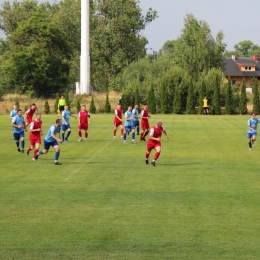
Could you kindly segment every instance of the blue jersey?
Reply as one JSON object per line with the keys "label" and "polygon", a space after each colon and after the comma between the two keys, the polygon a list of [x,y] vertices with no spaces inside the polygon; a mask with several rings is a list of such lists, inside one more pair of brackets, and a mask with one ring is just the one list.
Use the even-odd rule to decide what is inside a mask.
{"label": "blue jersey", "polygon": [[10,113],[10,117],[13,117],[17,115],[17,110],[12,110]]}
{"label": "blue jersey", "polygon": [[253,128],[254,130],[253,132],[252,130],[248,128],[248,133],[257,133],[257,129],[259,120],[260,119],[256,118],[253,120],[251,117],[248,121],[248,127]]}
{"label": "blue jersey", "polygon": [[57,140],[55,139],[50,135],[54,134],[55,135],[60,132],[61,128],[56,126],[56,124],[55,124],[51,126],[48,131],[46,135],[44,140],[47,142],[52,142]]}
{"label": "blue jersey", "polygon": [[65,125],[65,121],[66,121],[67,124],[70,124],[70,116],[71,114],[69,110],[65,110],[62,112],[62,116],[65,120],[64,122],[64,120],[62,120],[62,124],[64,124]]}
{"label": "blue jersey", "polygon": [[20,133],[24,131],[24,127],[25,123],[24,118],[23,116],[20,117],[17,115],[12,118],[12,123],[16,125],[21,126],[21,128],[15,127],[13,127],[14,134],[15,133]]}
{"label": "blue jersey", "polygon": [[137,117],[134,117],[134,121],[138,121],[138,113],[139,115],[138,109],[134,108],[132,111],[132,114]]}
{"label": "blue jersey", "polygon": [[127,119],[131,118],[131,120],[126,120],[125,122],[125,126],[132,126],[133,125],[132,116],[132,112],[130,111],[126,111],[125,114],[125,119]]}

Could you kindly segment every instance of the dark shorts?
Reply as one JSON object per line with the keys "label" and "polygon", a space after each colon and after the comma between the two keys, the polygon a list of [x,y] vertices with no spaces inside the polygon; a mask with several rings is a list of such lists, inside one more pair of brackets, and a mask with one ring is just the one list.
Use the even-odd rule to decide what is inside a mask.
{"label": "dark shorts", "polygon": [[134,127],[140,126],[139,125],[139,121],[134,121],[133,123]]}
{"label": "dark shorts", "polygon": [[209,107],[203,107],[204,111],[209,109]]}
{"label": "dark shorts", "polygon": [[62,131],[66,131],[67,129],[71,128],[69,123],[68,125],[62,124],[62,128],[61,126],[62,130]]}
{"label": "dark shorts", "polygon": [[64,106],[59,106],[59,109],[61,112],[64,111]]}
{"label": "dark shorts", "polygon": [[20,140],[18,139],[24,138],[24,131],[19,132],[21,133],[14,133],[14,139],[18,141]]}
{"label": "dark shorts", "polygon": [[130,131],[134,130],[135,126],[134,128],[134,125],[130,126],[125,126],[124,128],[126,132],[130,132]]}
{"label": "dark shorts", "polygon": [[50,146],[54,147],[57,146],[58,146],[58,144],[56,140],[51,142],[46,142],[48,141],[44,140],[44,148],[45,150],[49,150]]}
{"label": "dark shorts", "polygon": [[253,136],[257,136],[257,132],[253,132],[255,133],[247,133],[247,138],[252,138]]}

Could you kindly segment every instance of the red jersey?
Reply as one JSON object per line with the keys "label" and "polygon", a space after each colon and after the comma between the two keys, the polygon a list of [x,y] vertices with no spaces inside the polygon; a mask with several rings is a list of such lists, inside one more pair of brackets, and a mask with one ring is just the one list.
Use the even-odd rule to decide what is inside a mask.
{"label": "red jersey", "polygon": [[81,110],[78,115],[78,116],[80,120],[80,124],[84,125],[88,125],[88,117],[90,117],[90,113],[86,110]]}
{"label": "red jersey", "polygon": [[[148,109],[143,109],[141,112],[141,116],[144,117],[149,117],[149,113]],[[148,119],[141,118],[143,119],[141,120],[144,120],[148,121]]]}
{"label": "red jersey", "polygon": [[119,108],[115,109],[115,115],[114,122],[118,123],[116,122],[122,122],[122,120],[121,121],[117,118],[118,116],[121,120],[122,118],[122,109],[117,109]]}
{"label": "red jersey", "polygon": [[[153,126],[150,130],[150,136],[151,136],[155,138],[161,138],[163,131],[165,131],[164,127],[163,126],[159,128],[158,128],[155,126]],[[157,141],[149,139],[149,141],[157,142],[161,142],[159,141]]]}
{"label": "red jersey", "polygon": [[37,109],[35,107],[34,109],[30,108],[26,111],[27,117],[28,117],[32,118],[35,112],[36,113],[37,113]]}
{"label": "red jersey", "polygon": [[[35,120],[33,121],[32,121],[30,126],[30,130],[38,129],[40,128],[41,130],[42,123],[41,119],[40,121]],[[41,135],[41,132],[40,131],[36,131],[32,132],[31,130],[30,135]]]}

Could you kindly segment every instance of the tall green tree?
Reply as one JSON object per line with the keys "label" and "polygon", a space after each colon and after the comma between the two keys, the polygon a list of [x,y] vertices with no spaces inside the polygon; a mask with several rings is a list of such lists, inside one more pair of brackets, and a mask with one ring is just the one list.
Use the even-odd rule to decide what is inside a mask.
{"label": "tall green tree", "polygon": [[138,82],[135,87],[135,95],[134,104],[132,105],[138,105],[139,108],[140,106],[140,94]]}
{"label": "tall green tree", "polygon": [[241,92],[240,97],[239,110],[240,114],[247,114],[248,110],[247,109],[247,100],[246,91],[245,80],[244,77],[241,85]]}
{"label": "tall green tree", "polygon": [[181,114],[183,113],[181,99],[180,91],[176,88],[174,94],[173,110],[174,113],[177,114]]}
{"label": "tall green tree", "polygon": [[168,114],[169,114],[170,107],[169,106],[169,100],[168,96],[169,97],[167,81],[164,79],[163,79],[161,84],[160,87],[160,105],[161,113]]}
{"label": "tall green tree", "polygon": [[111,111],[111,106],[109,100],[109,96],[107,92],[106,96],[105,109],[105,113],[110,113]]}
{"label": "tall green tree", "polygon": [[206,89],[206,85],[204,80],[202,79],[200,83],[199,92],[199,101],[198,99],[199,107],[199,114],[203,114],[204,113],[203,106],[203,100],[204,98],[207,94]]}
{"label": "tall green tree", "polygon": [[149,109],[149,112],[151,112],[151,114],[156,114],[156,100],[154,87],[153,83],[150,83],[150,87],[149,88],[147,101]]}
{"label": "tall green tree", "polygon": [[196,110],[195,112],[195,100],[194,91],[193,82],[190,80],[189,84],[187,100],[186,107],[186,113],[189,114],[195,114]]}
{"label": "tall green tree", "polygon": [[259,114],[260,112],[260,102],[259,93],[258,82],[257,78],[254,78],[253,81],[253,110],[256,111],[254,112]]}
{"label": "tall green tree", "polygon": [[72,52],[71,48],[66,39],[65,35],[56,24],[45,15],[36,12],[31,18],[20,23],[17,29],[10,37],[11,40],[10,51],[5,53],[5,56],[7,60],[3,67],[4,70],[10,81],[19,82],[29,89],[33,89],[35,98],[42,96],[48,97],[50,95],[56,92],[68,82],[68,76],[70,68],[67,60],[70,59]]}
{"label": "tall green tree", "polygon": [[221,114],[220,97],[220,83],[217,77],[214,77],[213,84],[214,88],[213,92],[212,109],[212,114],[216,115],[220,115]]}
{"label": "tall green tree", "polygon": [[95,114],[96,112],[96,108],[95,104],[94,97],[92,96],[89,109],[90,113]]}
{"label": "tall green tree", "polygon": [[230,115],[231,114],[233,113],[233,93],[232,91],[231,80],[229,76],[228,81],[226,85],[226,89],[225,104],[225,113]]}

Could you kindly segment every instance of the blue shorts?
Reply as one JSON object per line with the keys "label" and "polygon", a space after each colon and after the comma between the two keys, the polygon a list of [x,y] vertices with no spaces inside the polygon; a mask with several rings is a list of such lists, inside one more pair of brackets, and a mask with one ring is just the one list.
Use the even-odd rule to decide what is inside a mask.
{"label": "blue shorts", "polygon": [[140,126],[139,125],[139,121],[134,121],[133,123],[134,127]]}
{"label": "blue shorts", "polygon": [[47,142],[45,139],[44,141],[44,148],[45,150],[49,150],[50,146],[55,147],[53,146],[58,146],[58,144],[56,140],[55,140],[51,142]]}
{"label": "blue shorts", "polygon": [[66,131],[67,129],[71,128],[69,123],[68,125],[62,124],[62,128],[61,126],[62,130],[62,131]]}
{"label": "blue shorts", "polygon": [[14,133],[14,138],[15,140],[19,141],[19,139],[24,137],[24,131],[19,132],[21,133]]}
{"label": "blue shorts", "polygon": [[132,132],[130,131],[134,130],[135,126],[134,128],[134,125],[130,126],[125,126],[125,131],[128,132]]}
{"label": "blue shorts", "polygon": [[247,138],[252,138],[253,136],[257,136],[257,132],[252,132],[254,133],[247,133]]}

